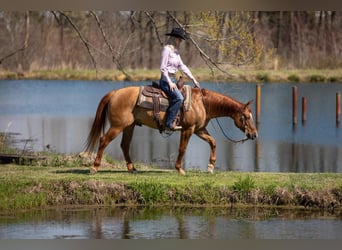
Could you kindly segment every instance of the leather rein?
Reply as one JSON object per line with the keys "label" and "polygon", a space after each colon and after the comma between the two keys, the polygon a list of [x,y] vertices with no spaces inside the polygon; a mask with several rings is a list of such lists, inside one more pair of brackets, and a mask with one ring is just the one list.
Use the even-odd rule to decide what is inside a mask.
{"label": "leather rein", "polygon": [[[218,119],[216,118],[215,117],[216,122],[217,122],[222,133],[226,139],[234,143],[242,143],[248,140],[248,138],[247,137],[240,140],[235,140],[233,139],[225,133]],[[199,87],[202,98],[202,101],[206,111],[206,114],[208,110],[207,109],[207,105],[206,105],[204,96],[202,90],[204,89],[200,88]]]}

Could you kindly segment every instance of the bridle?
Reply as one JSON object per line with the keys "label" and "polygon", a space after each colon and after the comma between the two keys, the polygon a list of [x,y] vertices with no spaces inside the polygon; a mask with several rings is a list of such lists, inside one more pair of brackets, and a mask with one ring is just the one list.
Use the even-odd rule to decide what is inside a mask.
{"label": "bridle", "polygon": [[[225,133],[218,119],[216,118],[215,117],[216,122],[217,122],[222,133],[226,139],[234,143],[242,143],[248,140],[250,139],[246,137],[240,140],[235,140],[233,139]],[[202,97],[202,101],[205,108],[207,114],[207,106],[204,99],[205,99],[202,91],[202,88],[198,87],[200,91]],[[247,125],[245,124],[245,128]],[[244,122],[245,123],[245,120]]]}

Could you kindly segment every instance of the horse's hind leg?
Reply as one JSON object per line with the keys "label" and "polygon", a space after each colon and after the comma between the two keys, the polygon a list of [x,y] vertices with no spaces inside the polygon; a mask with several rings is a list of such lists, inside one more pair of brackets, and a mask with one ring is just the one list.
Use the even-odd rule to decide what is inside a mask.
{"label": "horse's hind leg", "polygon": [[121,144],[121,148],[123,152],[124,156],[127,166],[128,171],[131,172],[136,172],[136,169],[135,169],[132,161],[131,160],[129,152],[130,145],[132,138],[135,126],[135,124],[132,124],[132,125],[124,129]]}
{"label": "horse's hind leg", "polygon": [[110,127],[108,130],[100,139],[99,147],[96,158],[95,157],[94,166],[90,169],[91,173],[95,173],[99,170],[98,169],[100,166],[104,150],[109,143],[123,130],[114,127]]}

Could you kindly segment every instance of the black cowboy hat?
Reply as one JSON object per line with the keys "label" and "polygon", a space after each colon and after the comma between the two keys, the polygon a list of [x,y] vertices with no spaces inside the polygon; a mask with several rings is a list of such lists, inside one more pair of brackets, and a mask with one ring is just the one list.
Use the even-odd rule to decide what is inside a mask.
{"label": "black cowboy hat", "polygon": [[171,32],[172,33],[166,33],[165,35],[171,36],[178,37],[184,40],[187,40],[188,38],[188,36],[185,31],[181,28],[173,28]]}

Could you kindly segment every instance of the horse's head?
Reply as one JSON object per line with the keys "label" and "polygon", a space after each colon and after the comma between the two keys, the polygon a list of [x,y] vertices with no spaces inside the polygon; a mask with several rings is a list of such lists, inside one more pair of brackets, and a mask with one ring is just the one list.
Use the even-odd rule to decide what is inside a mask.
{"label": "horse's head", "polygon": [[256,128],[254,124],[254,121],[252,113],[250,107],[250,103],[251,105],[252,101],[250,101],[243,105],[243,107],[238,111],[240,112],[235,113],[232,118],[233,118],[236,127],[237,127],[246,135],[248,139],[255,139],[258,137],[258,133]]}

